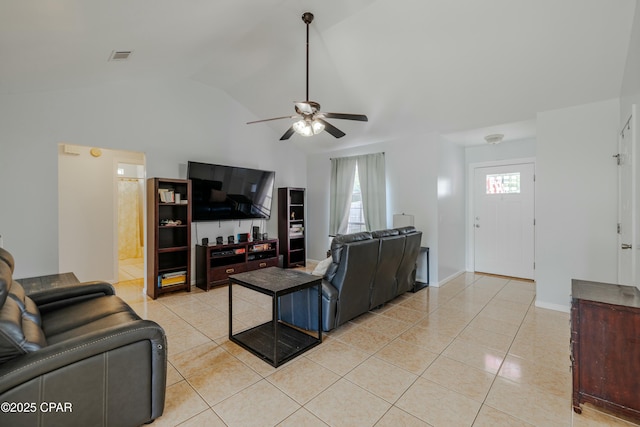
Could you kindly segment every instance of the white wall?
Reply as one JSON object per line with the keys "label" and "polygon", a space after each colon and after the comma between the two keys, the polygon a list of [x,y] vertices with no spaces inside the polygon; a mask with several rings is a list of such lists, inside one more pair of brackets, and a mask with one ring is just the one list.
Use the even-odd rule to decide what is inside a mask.
{"label": "white wall", "polygon": [[480,163],[515,159],[530,158],[536,157],[536,138],[528,138],[524,139],[511,141],[506,141],[499,144],[487,144],[467,147],[465,150],[465,161],[467,166],[473,163]]}
{"label": "white wall", "polygon": [[640,1],[636,1],[635,11],[626,64],[621,91],[621,126],[625,123],[631,112],[631,105],[636,104],[640,106]]}
{"label": "white wall", "polygon": [[[171,178],[183,177],[187,161],[192,160],[276,170],[276,186],[297,185],[306,187],[306,160],[304,155],[292,142],[282,142],[268,126],[247,126],[244,122],[256,118],[223,92],[192,81],[170,81],[122,82],[113,85],[64,91],[4,95],[0,100],[0,179],[4,184],[3,198],[12,202],[0,208],[0,230],[5,246],[16,258],[16,278],[58,272],[58,142],[66,142],[81,145],[142,152],[146,154],[148,178],[156,176]],[[276,235],[277,218],[272,218],[267,227],[269,234]]]}
{"label": "white wall", "polygon": [[[444,260],[440,260],[439,239],[440,228],[439,215],[438,182],[439,175],[451,179],[453,193],[450,198],[442,199],[442,208],[445,214],[451,214],[453,223],[443,217],[444,237],[450,236],[454,240],[461,240],[453,218],[463,218],[463,212],[455,213],[460,208],[460,198],[464,198],[464,184],[459,185],[460,170],[464,168],[462,152],[456,147],[446,147],[441,158],[441,138],[434,133],[379,143],[351,149],[307,156],[307,186],[308,218],[307,227],[309,239],[308,244],[309,257],[313,259],[323,259],[330,244],[328,236],[329,218],[329,202],[330,158],[356,155],[379,152],[385,152],[385,161],[387,180],[387,226],[392,227],[393,214],[403,213],[415,215],[415,227],[423,232],[422,245],[430,248],[430,282],[437,287],[439,275],[438,271],[441,264],[450,271],[464,268],[463,238],[458,252],[447,248]],[[464,220],[457,225],[463,234]],[[445,161],[441,168],[440,161]]]}
{"label": "white wall", "polygon": [[536,256],[537,306],[565,310],[570,308],[571,278],[610,282],[615,282],[617,275],[617,177],[616,164],[612,156],[617,150],[617,132],[619,125],[619,100],[606,101],[539,113],[537,117],[536,194]]}
{"label": "white wall", "polygon": [[464,148],[449,142],[440,141],[439,154],[439,169],[437,181],[438,216],[438,263],[437,270],[439,285],[465,270],[465,187],[465,152]]}

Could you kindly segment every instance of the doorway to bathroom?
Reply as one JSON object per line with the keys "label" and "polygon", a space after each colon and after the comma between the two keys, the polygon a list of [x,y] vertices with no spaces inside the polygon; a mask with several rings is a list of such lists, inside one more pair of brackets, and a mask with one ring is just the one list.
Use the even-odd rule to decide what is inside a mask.
{"label": "doorway to bathroom", "polygon": [[103,280],[113,283],[122,281],[139,280],[142,288],[144,275],[144,199],[145,153],[109,149],[64,143],[59,145],[58,160],[58,215],[59,271],[73,272],[80,281]]}
{"label": "doorway to bathroom", "polygon": [[118,235],[118,282],[144,279],[144,164],[118,163],[117,168],[117,217],[118,225],[117,229]]}

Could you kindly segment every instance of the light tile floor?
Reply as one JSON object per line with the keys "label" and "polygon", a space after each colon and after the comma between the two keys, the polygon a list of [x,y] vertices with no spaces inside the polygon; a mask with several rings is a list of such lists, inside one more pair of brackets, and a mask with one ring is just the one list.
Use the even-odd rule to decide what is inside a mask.
{"label": "light tile floor", "polygon": [[144,258],[130,258],[128,259],[123,259],[118,261],[119,280],[120,282],[129,281],[137,279],[142,279],[144,276]]}
{"label": "light tile floor", "polygon": [[[430,287],[414,294],[407,293],[381,308],[363,315],[326,335],[321,345],[276,369],[228,340],[228,287],[223,287],[204,292],[194,287],[192,291],[165,295],[154,301],[143,295],[141,279],[116,284],[117,291],[141,316],[158,322],[167,332],[169,359],[165,413],[152,425],[159,426],[474,426],[625,426],[634,425],[585,406],[581,416],[571,411],[570,328],[568,314],[534,307],[535,283],[468,273],[457,277],[440,288]],[[246,289],[234,287],[234,328],[241,329],[270,319],[270,299]]]}

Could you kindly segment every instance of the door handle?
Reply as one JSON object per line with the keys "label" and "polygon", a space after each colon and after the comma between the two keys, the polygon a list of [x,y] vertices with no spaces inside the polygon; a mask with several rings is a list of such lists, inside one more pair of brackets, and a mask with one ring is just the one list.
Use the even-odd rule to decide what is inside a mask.
{"label": "door handle", "polygon": [[622,243],[621,245],[621,249],[632,249],[632,244],[630,244]]}

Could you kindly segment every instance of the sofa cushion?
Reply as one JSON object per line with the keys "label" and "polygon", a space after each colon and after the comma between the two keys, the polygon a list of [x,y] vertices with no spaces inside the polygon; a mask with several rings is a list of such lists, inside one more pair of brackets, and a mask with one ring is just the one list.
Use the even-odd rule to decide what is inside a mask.
{"label": "sofa cushion", "polygon": [[317,276],[324,276],[326,272],[332,261],[331,257],[326,258],[326,259],[319,262],[311,274]]}
{"label": "sofa cushion", "polygon": [[46,346],[47,344],[45,337],[41,328],[28,317],[23,316],[23,311],[19,305],[19,303],[12,298],[7,298],[0,310],[0,364],[24,354],[38,350]]}
{"label": "sofa cushion", "polygon": [[32,299],[27,296],[21,284],[14,280],[11,286],[9,296],[17,302],[22,312],[23,316],[30,319],[39,326],[41,326],[41,319],[39,310],[37,306]]}
{"label": "sofa cushion", "polygon": [[12,272],[8,264],[4,260],[0,260],[0,308],[3,305],[9,294],[13,280],[12,277]]}
{"label": "sofa cushion", "polygon": [[355,241],[347,245],[343,245],[340,249],[341,256],[335,273],[329,281],[339,292],[336,310],[336,326],[344,323],[367,311],[370,305],[370,290],[377,267],[379,240],[375,239]]}
{"label": "sofa cushion", "polygon": [[350,243],[373,239],[371,233],[367,232],[356,233],[336,236],[332,241],[331,246],[331,252],[332,262],[328,268],[324,276],[328,281],[332,282],[336,274],[342,258],[342,252],[344,247],[346,247]]}
{"label": "sofa cushion", "polygon": [[13,273],[15,262],[13,257],[9,252],[2,248],[0,248],[0,260],[5,262],[10,268],[12,273]]}
{"label": "sofa cushion", "polygon": [[38,310],[33,301],[27,298],[22,287],[12,279],[13,263],[13,257],[5,250],[0,248],[0,364],[19,356],[39,349],[48,345],[40,325],[40,318]]}
{"label": "sofa cushion", "polygon": [[377,307],[391,300],[397,296],[397,274],[404,254],[406,235],[401,235],[395,230],[388,231],[395,231],[395,234],[389,234],[379,239],[378,263],[373,283],[372,282],[370,309]]}

